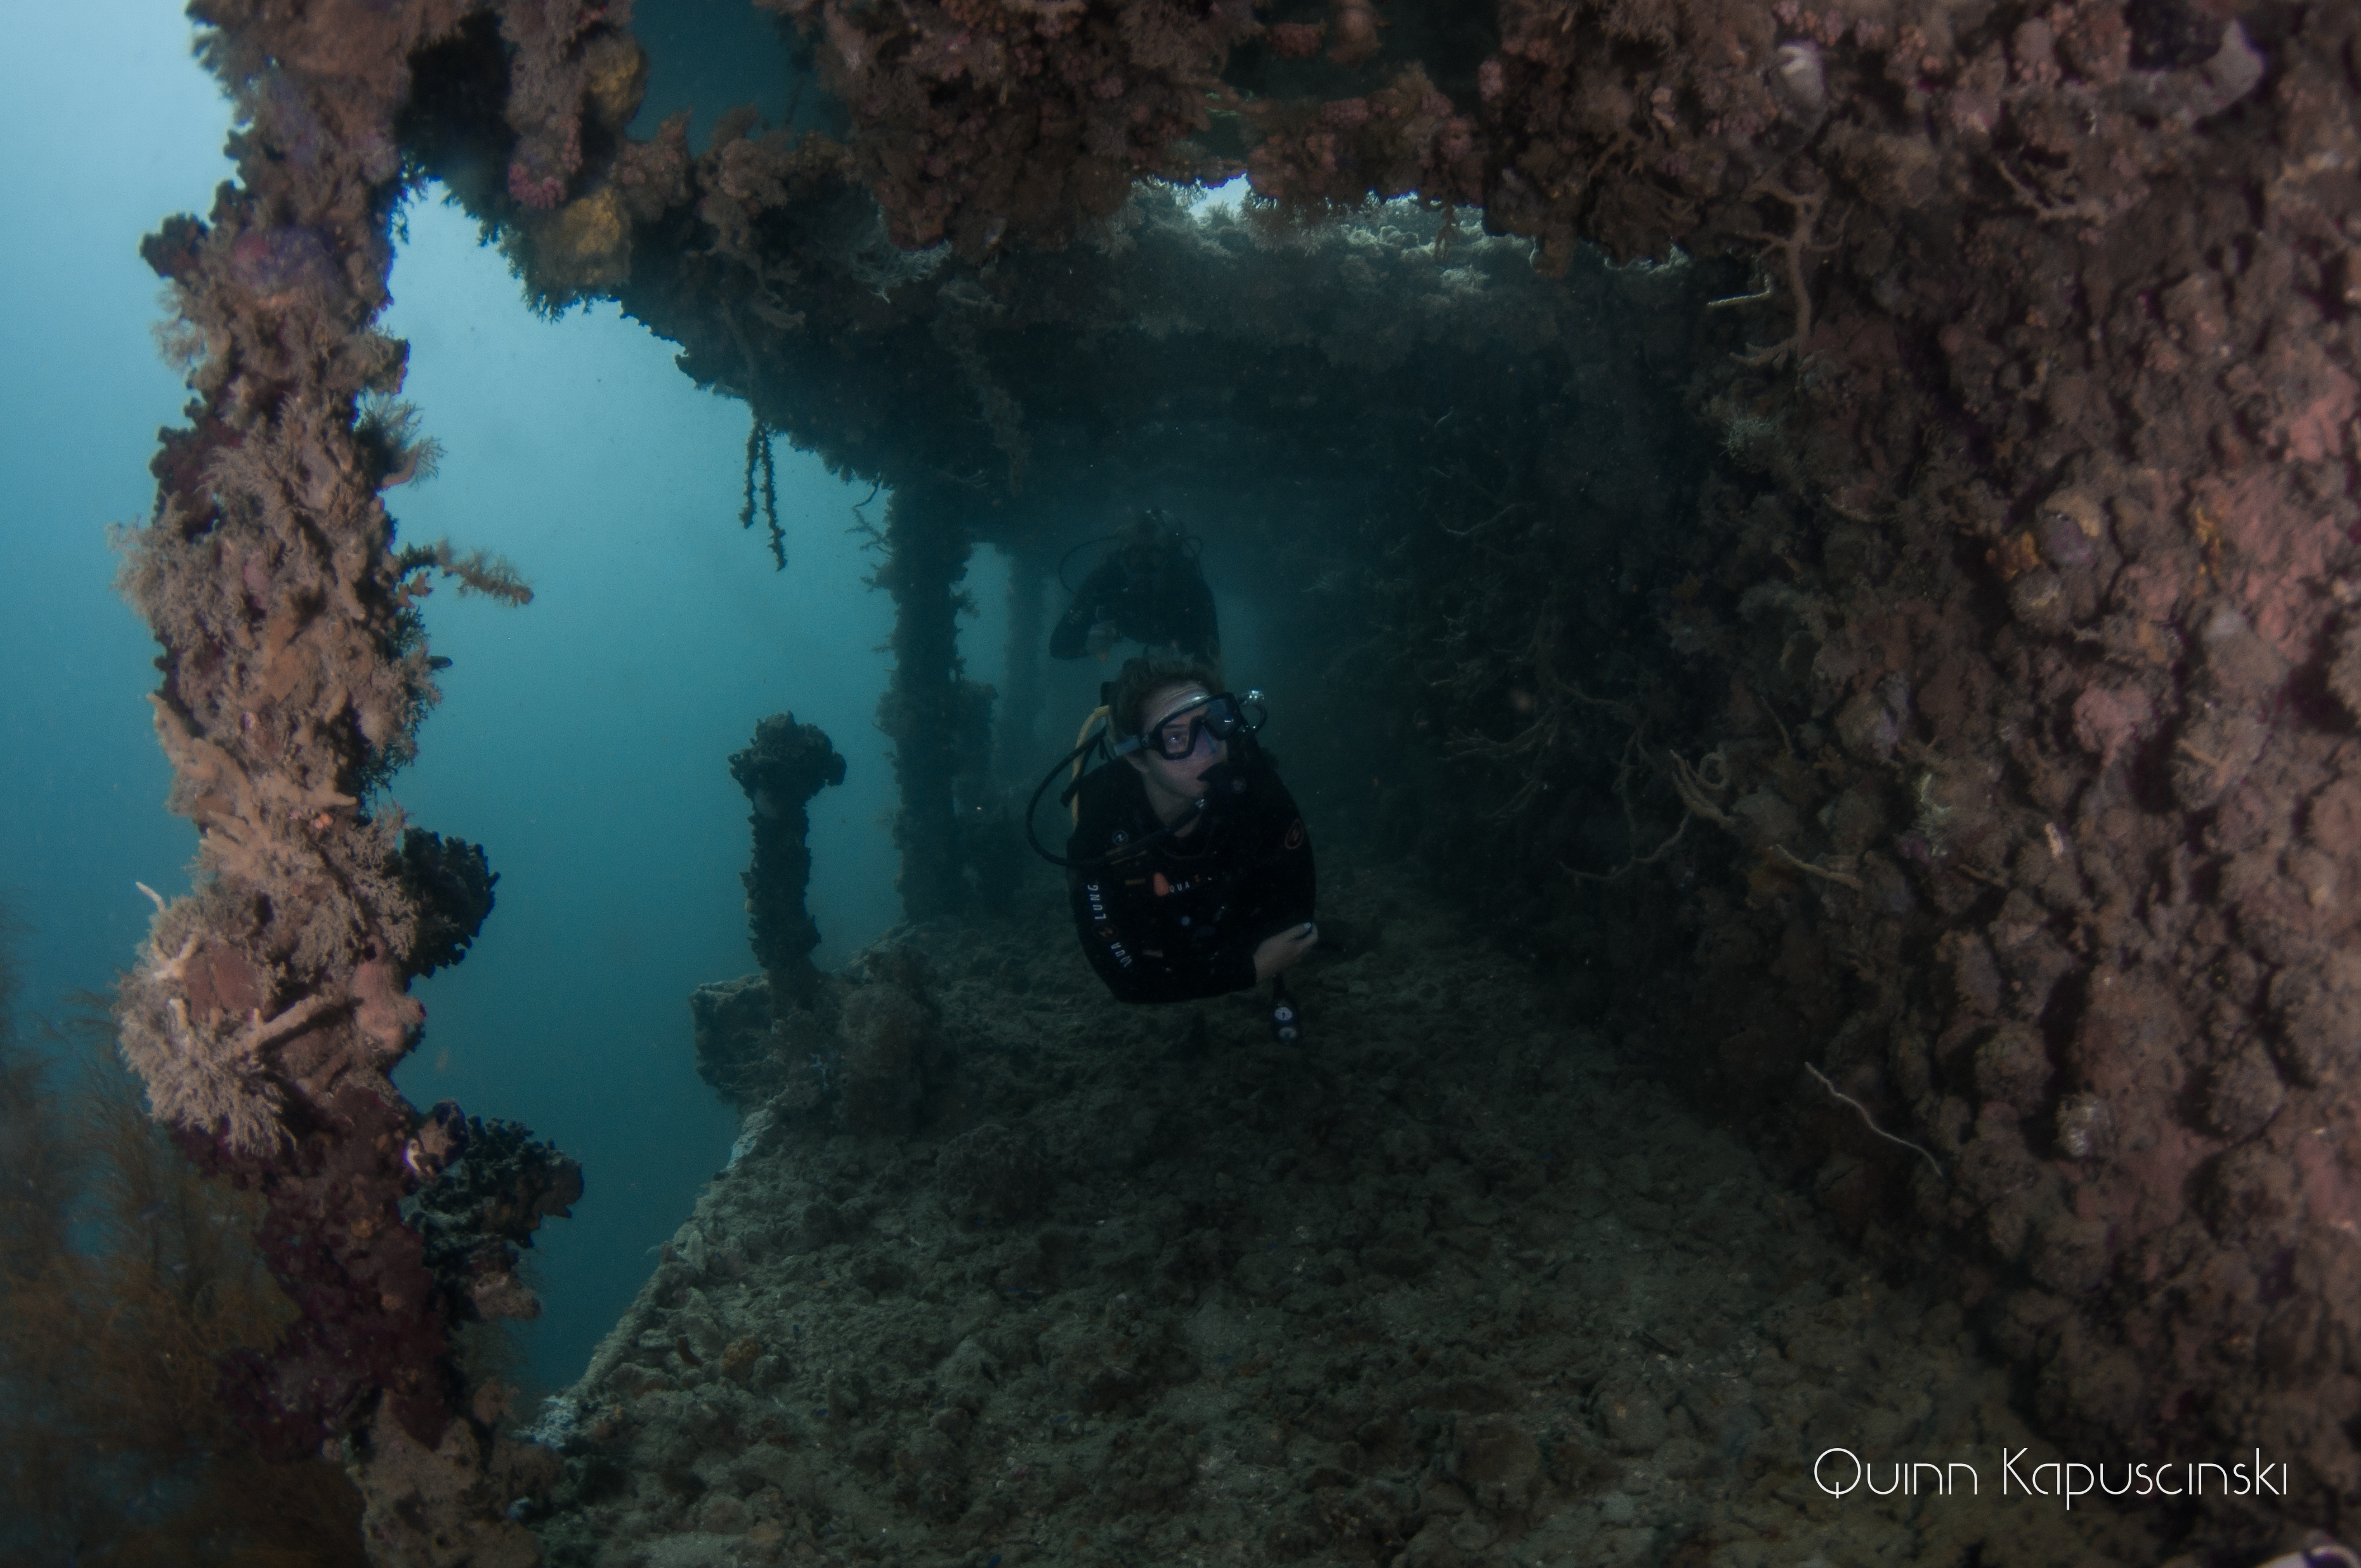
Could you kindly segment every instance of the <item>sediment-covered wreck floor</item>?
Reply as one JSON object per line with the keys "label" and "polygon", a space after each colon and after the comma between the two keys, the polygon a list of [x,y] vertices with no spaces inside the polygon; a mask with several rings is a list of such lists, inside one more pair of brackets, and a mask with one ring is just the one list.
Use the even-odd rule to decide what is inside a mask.
{"label": "sediment-covered wreck floor", "polygon": [[[1651,1041],[1603,1038],[1555,1007],[1546,987],[1386,875],[1332,859],[1323,912],[1330,948],[1300,974],[1309,1039],[1276,1044],[1257,997],[1150,1011],[1109,1001],[1072,944],[1059,889],[1033,882],[988,926],[904,928],[854,962],[837,989],[885,972],[929,1014],[925,1043],[913,1047],[906,1133],[845,1132],[846,1063],[816,1048],[768,1101],[577,1386],[551,1406],[538,1431],[566,1455],[566,1480],[534,1522],[552,1563],[614,1568],[818,1561],[919,1564],[1120,1563],[2155,1563],[2169,1554],[2167,1516],[1996,1495],[2002,1446],[2047,1458],[1956,1306],[1869,1275],[1801,1194],[1686,1108],[1647,1067]],[[1970,1461],[1984,1495],[1831,1497],[1812,1483],[1813,1456],[1836,1445],[1872,1460]]]}

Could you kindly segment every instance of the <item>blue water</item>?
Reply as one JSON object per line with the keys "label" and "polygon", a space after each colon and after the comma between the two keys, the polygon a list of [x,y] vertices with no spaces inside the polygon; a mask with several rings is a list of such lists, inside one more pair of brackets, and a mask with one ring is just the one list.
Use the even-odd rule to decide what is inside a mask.
{"label": "blue water", "polygon": [[[608,305],[548,323],[527,313],[500,258],[431,195],[410,209],[384,326],[413,345],[407,396],[445,451],[438,477],[387,492],[403,538],[500,551],[533,581],[536,602],[519,611],[438,591],[426,610],[445,696],[390,796],[420,826],[484,843],[501,879],[497,909],[466,963],[420,984],[428,1030],[396,1081],[418,1103],[456,1098],[470,1113],[521,1120],[585,1163],[588,1192],[575,1219],[545,1228],[535,1262],[549,1310],[527,1338],[537,1375],[567,1381],[645,1276],[648,1250],[674,1230],[735,1135],[730,1114],[695,1076],[686,999],[696,984],[751,970],[738,873],[747,860],[746,807],[724,765],[763,715],[785,708],[826,729],[850,762],[846,784],[814,802],[812,905],[830,963],[896,921],[886,746],[872,719],[885,677],[890,602],[866,588],[851,490],[783,446],[777,482],[791,564],[774,573],[763,540],[737,527],[747,419],[743,406],[699,391],[672,366],[670,348]],[[169,781],[148,722],[154,645],[113,592],[104,524],[146,515],[155,428],[176,419],[185,393],[154,350],[159,285],[137,257],[137,239],[169,212],[209,207],[228,108],[186,53],[189,27],[170,5],[104,1],[24,17],[0,95],[11,145],[45,153],[0,170],[0,201],[39,220],[0,226],[0,252],[17,301],[0,322],[11,390],[0,433],[10,498],[0,529],[0,889],[31,929],[19,942],[32,1009],[53,1015],[130,962],[152,911],[134,883],[182,892],[195,836],[160,808]],[[984,613],[963,636],[974,676],[997,680],[1005,569],[983,552],[972,582]]]}
{"label": "blue water", "polygon": [[158,281],[136,254],[138,238],[171,210],[205,207],[230,167],[219,154],[227,110],[214,85],[186,59],[187,25],[168,3],[93,0],[84,5],[24,8],[0,61],[0,132],[18,154],[0,163],[0,275],[9,280],[10,303],[0,314],[0,372],[7,378],[0,450],[7,501],[0,516],[0,893],[30,927],[16,942],[32,1011],[55,1017],[74,991],[104,987],[144,935],[152,907],[133,884],[140,880],[168,895],[184,889],[193,835],[159,808],[170,781],[143,696],[156,682],[146,630],[113,593],[105,523],[144,517],[154,489],[146,469],[158,425],[176,420],[186,393],[155,351]]}
{"label": "blue water", "polygon": [[751,970],[739,875],[750,855],[746,802],[725,767],[763,714],[786,709],[826,729],[848,761],[847,782],[813,803],[814,909],[827,964],[895,922],[887,745],[872,718],[886,677],[891,601],[861,584],[868,565],[851,510],[869,488],[847,488],[806,456],[781,450],[777,479],[790,567],[774,572],[763,535],[741,530],[745,407],[699,390],[672,365],[672,348],[607,304],[548,323],[524,312],[503,261],[456,210],[423,200],[411,209],[384,326],[412,344],[408,397],[446,452],[434,479],[387,492],[403,538],[498,550],[533,581],[536,600],[522,610],[440,590],[427,614],[446,699],[422,730],[420,762],[394,782],[393,797],[420,825],[483,842],[501,876],[497,910],[466,963],[421,983],[428,1036],[396,1080],[416,1103],[454,1098],[472,1112],[517,1117],[586,1163],[589,1192],[575,1221],[545,1230],[538,1264],[552,1308],[534,1342],[540,1369],[569,1376],[644,1277],[646,1251],[672,1233],[736,1135],[731,1114],[695,1076],[686,998],[697,984]]}

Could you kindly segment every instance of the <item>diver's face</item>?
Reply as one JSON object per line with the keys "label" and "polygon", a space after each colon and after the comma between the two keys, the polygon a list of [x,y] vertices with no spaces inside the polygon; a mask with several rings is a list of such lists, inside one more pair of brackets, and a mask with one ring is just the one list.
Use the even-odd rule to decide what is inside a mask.
{"label": "diver's face", "polygon": [[[1209,788],[1202,777],[1208,769],[1226,759],[1227,745],[1201,721],[1212,696],[1201,686],[1191,684],[1159,688],[1143,706],[1143,712],[1161,717],[1146,728],[1147,744],[1128,754],[1130,762],[1142,772],[1150,789],[1190,801],[1203,799]],[[1190,742],[1194,741],[1185,756],[1169,757],[1164,751]]]}

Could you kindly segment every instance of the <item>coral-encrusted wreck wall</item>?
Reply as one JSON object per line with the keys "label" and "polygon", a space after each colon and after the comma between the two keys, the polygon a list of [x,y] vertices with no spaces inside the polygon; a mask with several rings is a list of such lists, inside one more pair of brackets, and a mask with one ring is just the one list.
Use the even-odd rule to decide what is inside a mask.
{"label": "coral-encrusted wreck wall", "polygon": [[[2361,148],[2354,125],[2356,17],[2348,7],[2256,7],[2237,23],[2189,6],[1658,12],[1607,7],[1569,29],[1558,7],[1515,8],[1485,93],[1516,152],[1497,169],[1489,213],[1558,249],[1578,234],[1630,247],[1713,237],[1759,249],[1768,345],[1697,400],[1760,483],[1707,493],[1713,557],[1664,602],[1665,630],[1728,680],[1717,714],[1688,717],[1687,760],[1661,758],[1686,805],[1738,851],[1685,913],[1708,999],[1682,1020],[1731,1090],[1795,1085],[1804,1138],[1841,1148],[1819,1171],[1822,1196],[1885,1249],[1919,1252],[1931,1227],[2002,1347],[2037,1373],[2037,1406],[2056,1431],[2156,1442],[2259,1441],[2295,1458],[2304,1494],[2323,1513],[2356,1497],[2354,1308],[2361,1148],[2354,1081],[2356,839],[2353,615],[2361,523],[2355,477]],[[1598,54],[1591,45],[1675,43],[1660,73],[1565,95]],[[1795,1067],[1808,1058],[1943,1167],[1877,1141]],[[1912,1182],[1909,1203],[1882,1205],[1878,1166]]]}
{"label": "coral-encrusted wreck wall", "polygon": [[[1701,488],[1688,547],[1623,554],[1647,612],[1599,619],[1516,519],[1485,510],[1464,521],[1524,575],[1422,559],[1439,604],[1416,640],[1441,650],[1428,718],[1498,783],[1519,853],[1564,868],[1554,878],[1499,869],[1529,945],[1629,955],[1650,928],[1579,879],[1604,872],[1650,903],[1686,887],[1640,955],[1685,1002],[1636,1009],[1736,1111],[1772,1098],[1765,1135],[1794,1144],[1823,1200],[1875,1251],[1949,1269],[2061,1437],[2191,1446],[2255,1441],[2294,1458],[2303,1506],[2324,1518],[2356,1498],[2353,1275],[2361,1153],[2351,1054],[2356,1023],[2354,641],[2361,144],[2354,131],[2356,18],[2347,7],[2253,7],[2239,20],[2188,6],[1511,7],[1478,81],[1494,146],[1486,212],[1564,258],[1581,238],[1644,252],[1675,240],[1757,257],[1755,282],[1717,302],[1754,329],[1740,357],[1688,391],[1729,459]],[[1651,621],[1659,666],[1637,681],[1619,639]],[[1878,1139],[1837,1091],[1921,1150]]]}
{"label": "coral-encrusted wreck wall", "polygon": [[[625,136],[646,71],[622,6],[352,3],[287,19],[253,6],[198,7],[252,126],[211,224],[175,219],[150,246],[180,292],[201,402],[158,461],[162,497],[130,576],[168,650],[159,724],[217,879],[166,918],[125,1000],[125,1035],[166,1113],[230,1158],[368,1198],[310,1221],[355,1279],[411,1243],[386,1230],[413,1119],[382,1080],[412,1036],[422,892],[363,787],[396,764],[432,688],[408,599],[443,554],[399,553],[374,489],[406,466],[401,421],[361,407],[399,384],[401,348],[371,334],[398,178],[433,173],[498,230],[539,305],[609,295],[682,345],[685,371],[750,402],[761,424],[903,496],[881,578],[904,598],[904,718],[968,702],[943,631],[966,547],[992,541],[1035,563],[1117,505],[1186,493],[1284,587],[1296,657],[1326,666],[1325,692],[1398,723],[1311,749],[1330,810],[1484,882],[1483,906],[1586,1007],[1761,1127],[1873,1254],[1950,1275],[2059,1433],[2141,1445],[2261,1442],[2291,1459],[2312,1518],[2361,1500],[2361,1461],[2341,1423],[2361,1398],[2361,1140],[2351,1057],[2361,1028],[2361,506],[2354,463],[2361,403],[2361,17],[2351,6],[2222,0],[1504,0],[1500,6],[770,0],[844,104],[842,143],[726,117],[700,153],[678,117],[645,141]],[[937,724],[909,722],[901,838],[914,905],[957,905],[964,854]],[[429,1447],[457,1394],[402,1369],[438,1366],[441,1321],[411,1264],[370,1310],[408,1352],[361,1379]],[[1140,178],[1245,171],[1265,201],[1245,221],[1197,222]],[[1367,194],[1419,196],[1430,213],[1344,214]],[[358,1394],[305,1430],[352,1429]]]}

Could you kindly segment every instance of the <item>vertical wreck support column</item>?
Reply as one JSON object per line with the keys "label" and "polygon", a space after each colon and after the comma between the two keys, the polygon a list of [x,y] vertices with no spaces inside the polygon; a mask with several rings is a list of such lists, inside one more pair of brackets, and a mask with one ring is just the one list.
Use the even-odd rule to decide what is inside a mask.
{"label": "vertical wreck support column", "polygon": [[[460,1324],[539,1311],[513,1270],[535,1227],[581,1196],[579,1166],[511,1124],[468,1117],[448,1102],[422,1115],[390,1080],[425,1022],[410,982],[460,960],[492,906],[492,874],[478,847],[410,828],[375,798],[413,753],[416,726],[439,695],[419,606],[431,570],[515,605],[532,596],[510,572],[445,544],[399,546],[380,490],[417,474],[427,455],[399,411],[408,346],[379,331],[405,166],[396,140],[416,60],[456,32],[467,5],[370,3],[291,6],[199,4],[200,50],[236,104],[237,178],[218,187],[209,216],[173,215],[142,244],[142,257],[170,284],[170,339],[187,360],[190,423],[162,433],[154,514],[122,538],[121,587],[162,649],[153,722],[175,776],[169,806],[196,828],[199,870],[192,894],[160,908],[113,1013],[122,1056],[145,1082],[149,1109],[196,1166],[260,1195],[258,1249],[295,1312],[270,1347],[222,1359],[214,1393],[265,1461],[340,1455],[363,1500],[363,1543],[378,1568],[529,1568],[540,1551],[513,1508],[555,1483],[555,1456],[505,1434],[491,1389],[472,1387],[453,1343]],[[530,208],[553,207],[577,166],[586,104],[628,118],[637,44],[594,12],[561,24],[519,4],[500,17],[543,120],[519,140],[508,186]]]}
{"label": "vertical wreck support column", "polygon": [[971,548],[952,493],[936,483],[896,488],[888,511],[885,537],[888,555],[873,579],[894,598],[897,617],[891,642],[895,663],[877,715],[880,728],[895,742],[894,768],[901,798],[893,832],[902,862],[896,883],[908,918],[920,920],[955,912],[966,902],[954,790],[964,722],[961,661],[957,652],[957,616],[965,600],[958,589]]}
{"label": "vertical wreck support column", "polygon": [[805,902],[811,863],[807,842],[809,801],[823,788],[842,784],[847,765],[819,726],[798,723],[789,712],[760,719],[750,747],[729,757],[730,772],[751,801],[753,850],[752,867],[744,874],[752,948],[768,979],[773,1014],[781,1015],[791,1005],[808,1005],[820,980],[809,956],[820,936]]}
{"label": "vertical wreck support column", "polygon": [[1037,771],[1034,756],[1040,707],[1045,628],[1045,563],[1035,552],[1011,552],[1007,594],[1008,625],[1005,663],[1008,691],[999,714],[996,773],[1003,781],[1022,781]]}

